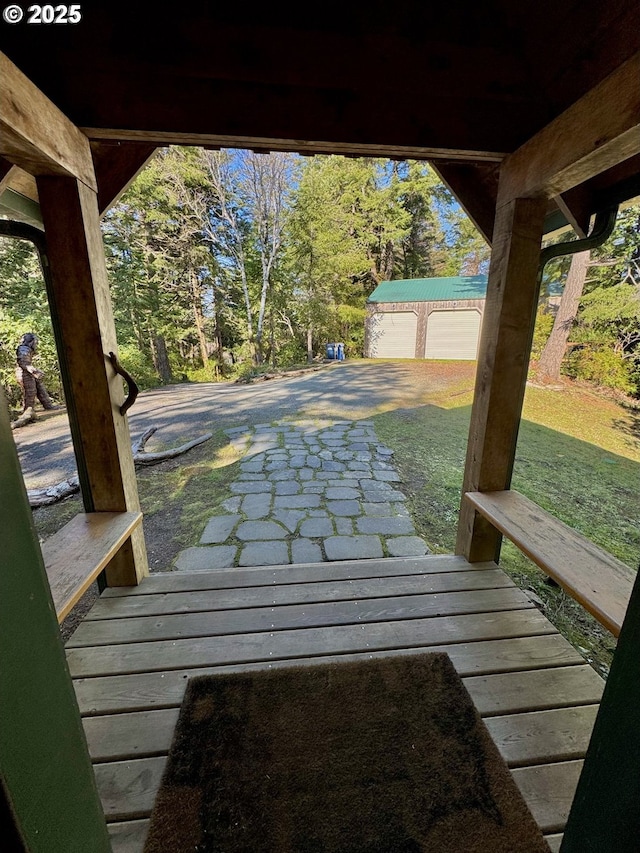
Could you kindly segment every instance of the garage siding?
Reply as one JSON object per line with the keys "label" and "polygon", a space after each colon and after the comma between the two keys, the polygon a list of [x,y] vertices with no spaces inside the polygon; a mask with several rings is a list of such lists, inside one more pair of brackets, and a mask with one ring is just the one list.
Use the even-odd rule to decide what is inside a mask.
{"label": "garage siding", "polygon": [[415,358],[416,337],[417,333],[417,314],[413,312],[389,312],[372,314],[369,331],[369,357],[378,358]]}
{"label": "garage siding", "polygon": [[427,320],[425,358],[432,359],[451,359],[476,360],[481,321],[481,315],[479,311],[473,310],[437,310],[430,313]]}

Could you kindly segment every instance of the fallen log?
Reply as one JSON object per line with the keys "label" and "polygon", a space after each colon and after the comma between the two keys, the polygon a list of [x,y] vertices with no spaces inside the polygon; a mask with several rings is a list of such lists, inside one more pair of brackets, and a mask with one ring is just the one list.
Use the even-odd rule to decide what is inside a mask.
{"label": "fallen log", "polygon": [[144,452],[144,448],[149,438],[157,431],[158,427],[152,427],[145,432],[138,440],[132,443],[132,452],[135,460],[136,456]]}
{"label": "fallen log", "polygon": [[[207,433],[178,447],[156,452],[144,452],[144,446],[151,436],[158,430],[157,426],[148,430],[136,441],[132,443],[132,450],[134,462],[136,466],[156,464],[167,459],[174,458],[207,441],[213,437],[213,433]],[[75,475],[52,486],[41,489],[28,490],[27,494],[31,508],[37,508],[50,505],[79,491],[79,478]]]}
{"label": "fallen log", "polygon": [[35,421],[36,419],[35,413],[32,407],[29,407],[14,421],[11,424],[11,429],[14,430],[22,427],[31,422]]}
{"label": "fallen log", "polygon": [[209,440],[213,437],[213,433],[206,433],[201,436],[175,448],[171,448],[163,451],[151,452],[145,452],[144,447],[149,438],[158,430],[155,426],[146,431],[140,439],[132,445],[133,457],[136,465],[142,465],[153,464],[167,459],[174,458],[203,443]]}
{"label": "fallen log", "polygon": [[78,492],[80,488],[78,477],[75,475],[54,485],[43,489],[31,490],[27,491],[29,502],[31,508],[37,508],[53,504],[69,496]]}

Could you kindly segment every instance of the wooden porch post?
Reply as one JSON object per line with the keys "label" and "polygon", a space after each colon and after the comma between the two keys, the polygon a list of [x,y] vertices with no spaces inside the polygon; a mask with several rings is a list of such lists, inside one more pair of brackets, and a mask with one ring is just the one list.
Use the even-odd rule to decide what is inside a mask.
{"label": "wooden porch post", "polygon": [[[40,202],[47,240],[47,250],[51,276],[50,307],[60,346],[61,365],[66,387],[70,419],[84,502],[86,511],[139,511],[139,502],[127,418],[120,415],[119,408],[124,398],[122,380],[115,374],[107,353],[117,351],[114,323],[95,191],[73,177],[43,176],[37,179]],[[108,585],[134,585],[149,572],[142,529],[138,528],[106,569]]]}
{"label": "wooden porch post", "polygon": [[62,642],[9,422],[7,402],[0,388],[0,528],[2,532],[2,568],[0,580],[0,709],[0,810],[13,826],[13,831],[3,825],[1,844],[4,850],[24,849],[30,853],[51,853],[58,850],[67,853],[108,853],[111,849],[73,687],[67,666]]}
{"label": "wooden porch post", "polygon": [[[115,332],[98,211],[96,174],[87,137],[1,52],[0,57],[0,156],[36,177],[42,215],[45,226],[51,283],[49,299],[66,394],[73,439],[85,507],[87,511],[140,511],[127,421],[118,413],[123,397],[122,383],[108,360],[108,352],[117,352]],[[137,528],[106,570],[108,585],[133,585],[149,572],[142,529]]]}
{"label": "wooden porch post", "polygon": [[[538,297],[538,269],[546,202],[545,198],[511,199],[497,208],[487,296],[478,360],[478,366],[462,492],[504,490],[509,489],[526,382]],[[502,535],[462,499],[459,521],[456,552],[472,562],[498,559]]]}
{"label": "wooden porch post", "polygon": [[[463,491],[489,491],[509,489],[524,393],[538,296],[537,275],[546,200],[571,190],[594,176],[640,152],[640,53],[635,54],[503,161],[500,172],[491,264],[463,485]],[[472,562],[498,558],[502,536],[463,499],[460,512],[456,552]]]}

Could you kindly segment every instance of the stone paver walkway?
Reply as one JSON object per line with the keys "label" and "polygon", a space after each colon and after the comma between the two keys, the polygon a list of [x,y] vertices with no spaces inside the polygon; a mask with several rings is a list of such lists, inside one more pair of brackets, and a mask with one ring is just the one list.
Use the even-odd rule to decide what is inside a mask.
{"label": "stone paver walkway", "polygon": [[265,565],[296,564],[335,560],[424,555],[429,550],[416,533],[405,505],[405,496],[396,486],[400,479],[392,463],[393,451],[378,441],[371,421],[338,421],[329,426],[320,426],[311,422],[260,424],[254,427],[226,430],[231,442],[243,456],[240,476],[230,485],[233,496],[222,504],[226,514],[212,516],[197,546],[182,551],[175,562],[176,568],[186,570],[210,570]]}

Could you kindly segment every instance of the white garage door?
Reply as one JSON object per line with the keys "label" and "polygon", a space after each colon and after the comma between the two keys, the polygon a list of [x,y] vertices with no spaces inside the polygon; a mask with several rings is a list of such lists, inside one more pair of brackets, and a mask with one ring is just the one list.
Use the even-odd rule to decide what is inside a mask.
{"label": "white garage door", "polygon": [[476,359],[481,321],[481,314],[476,310],[457,310],[453,311],[435,311],[429,314],[427,324],[425,357],[432,359],[457,359],[472,360]]}
{"label": "white garage door", "polygon": [[417,315],[413,312],[389,312],[372,315],[370,326],[369,349],[370,358],[414,358],[417,329]]}

